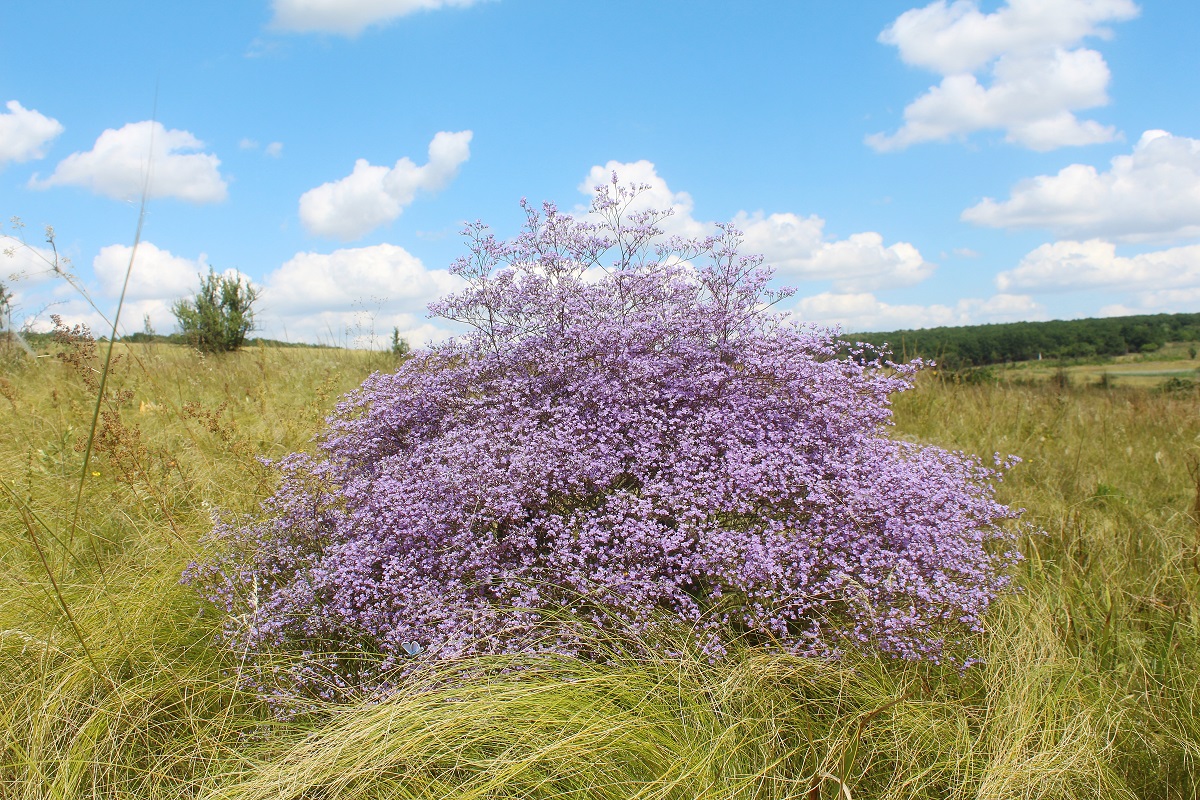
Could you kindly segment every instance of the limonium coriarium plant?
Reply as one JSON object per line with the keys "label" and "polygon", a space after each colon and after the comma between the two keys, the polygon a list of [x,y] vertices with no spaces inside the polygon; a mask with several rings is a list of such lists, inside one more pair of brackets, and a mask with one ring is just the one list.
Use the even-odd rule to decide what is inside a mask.
{"label": "limonium coriarium plant", "polygon": [[771,291],[761,258],[738,254],[739,232],[727,226],[702,241],[666,237],[658,226],[667,212],[635,211],[639,190],[613,178],[580,217],[526,204],[524,231],[511,241],[497,240],[481,222],[467,227],[468,252],[452,266],[467,288],[431,306],[432,313],[468,326],[469,333],[413,353],[393,374],[375,373],[331,414],[316,456],[296,454],[278,462],[282,483],[255,519],[219,521],[209,556],[190,567],[187,578],[228,612],[227,639],[256,658],[284,652],[305,654],[291,676],[301,684],[368,682],[406,660],[536,650],[580,654],[579,623],[648,635],[669,616],[683,620],[715,658],[734,637],[801,654],[830,657],[849,647],[866,647],[908,659],[949,659],[1007,585],[1017,512],[996,502],[992,485],[999,475],[970,456],[891,439],[889,395],[909,387],[919,364],[894,364],[864,347],[847,348],[832,331],[792,323],[773,307],[787,292]]}

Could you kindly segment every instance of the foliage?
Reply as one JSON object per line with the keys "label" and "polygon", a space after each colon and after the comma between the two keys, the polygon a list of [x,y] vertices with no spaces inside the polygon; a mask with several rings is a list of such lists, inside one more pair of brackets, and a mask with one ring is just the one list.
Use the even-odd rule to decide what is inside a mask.
{"label": "foliage", "polygon": [[253,305],[258,295],[257,290],[242,276],[217,275],[211,268],[207,276],[201,275],[201,286],[194,298],[177,300],[172,308],[180,331],[192,345],[205,352],[226,352],[238,350],[245,342],[246,336],[254,327]]}
{"label": "foliage", "polygon": [[733,636],[812,656],[865,645],[908,659],[942,659],[962,634],[979,630],[987,608],[1006,585],[1012,535],[1002,523],[1017,514],[993,500],[992,471],[966,455],[889,439],[889,395],[906,388],[917,366],[840,359],[834,333],[787,324],[774,311],[761,258],[740,256],[735,230],[701,241],[664,240],[656,224],[665,213],[629,211],[636,189],[599,188],[589,221],[526,206],[526,229],[512,242],[499,241],[480,223],[467,228],[471,251],[452,267],[469,287],[432,307],[444,317],[474,327],[471,334],[413,355],[393,374],[376,374],[337,408],[317,457],[293,456],[279,463],[283,482],[257,522],[224,521],[215,528],[221,553],[191,569],[190,578],[230,612],[230,641],[264,658],[276,650],[378,653],[380,664],[311,657],[294,668],[300,685],[366,679],[403,661],[419,647],[434,657],[529,650],[582,652],[561,616],[650,636],[664,610],[694,627],[707,653],[719,653]]}
{"label": "foliage", "polygon": [[906,356],[936,360],[941,368],[953,370],[1043,358],[1072,359],[1116,356],[1140,352],[1153,352],[1169,341],[1200,341],[1200,314],[1166,314],[1039,322],[1023,322],[843,335],[846,342],[864,342],[879,346],[889,345]]}

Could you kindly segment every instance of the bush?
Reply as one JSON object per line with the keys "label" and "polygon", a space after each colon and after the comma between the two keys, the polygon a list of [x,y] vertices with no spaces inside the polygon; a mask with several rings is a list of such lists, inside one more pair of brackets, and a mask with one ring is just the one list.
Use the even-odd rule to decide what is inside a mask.
{"label": "bush", "polygon": [[[430,308],[442,317],[472,326],[472,333],[414,353],[392,374],[375,373],[333,412],[317,456],[293,455],[278,464],[283,480],[257,520],[217,524],[214,555],[189,569],[189,579],[230,612],[225,635],[259,659],[278,652],[306,653],[290,674],[309,688],[372,680],[416,653],[445,658],[490,651],[581,651],[575,623],[651,635],[665,617],[692,625],[705,651],[716,657],[733,636],[800,654],[828,655],[863,645],[907,659],[963,659],[962,634],[978,630],[989,605],[1006,586],[1012,536],[1003,523],[1017,515],[993,498],[994,473],[969,455],[891,440],[889,394],[908,388],[919,364],[895,365],[879,356],[840,359],[836,332],[792,324],[770,307],[786,293],[768,291],[760,258],[739,256],[735,229],[701,241],[664,240],[656,224],[666,213],[628,211],[636,194],[615,184],[599,188],[588,219],[526,207],[526,228],[514,241],[497,241],[480,222],[466,229],[471,251],[451,268],[469,287]],[[367,663],[310,654],[336,651],[365,655]]]}
{"label": "bush", "polygon": [[201,287],[193,299],[178,300],[172,308],[180,332],[190,344],[205,352],[226,352],[238,350],[244,343],[247,335],[254,328],[253,305],[257,298],[257,292],[248,281],[239,276],[218,275],[210,268],[207,276],[201,275]]}

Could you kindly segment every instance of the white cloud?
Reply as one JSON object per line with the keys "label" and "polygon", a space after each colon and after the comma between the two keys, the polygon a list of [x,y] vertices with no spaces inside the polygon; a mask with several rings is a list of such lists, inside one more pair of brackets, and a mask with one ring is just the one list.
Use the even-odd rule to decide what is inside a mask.
{"label": "white cloud", "polygon": [[402,158],[391,168],[370,165],[365,159],[358,159],[351,174],[337,181],[326,183],[304,193],[299,200],[299,216],[309,233],[337,238],[346,241],[360,237],[380,226],[395,220],[414,199],[418,191],[436,192],[446,187],[457,175],[459,167],[469,158],[472,131],[438,132],[429,145],[427,164],[419,167],[406,157]]}
{"label": "white cloud", "polygon": [[[275,141],[268,144],[263,148],[263,153],[272,158],[277,158],[282,155],[283,147],[283,143]],[[256,140],[249,138],[242,138],[238,145],[240,150],[258,150],[261,144]]]}
{"label": "white cloud", "polygon": [[55,253],[50,248],[26,244],[18,238],[4,234],[0,236],[0,280],[9,285],[10,289],[21,284],[29,285],[40,283],[54,276]]}
{"label": "white cloud", "polygon": [[359,349],[385,350],[390,347],[393,328],[397,329],[401,337],[412,347],[420,347],[445,340],[451,336],[451,332],[430,322],[422,315],[389,311],[382,306],[362,304],[359,308],[347,311],[326,311],[300,316],[269,315],[260,318],[261,327],[255,335],[283,341],[313,343],[331,346]]}
{"label": "white cloud", "polygon": [[960,300],[953,306],[944,305],[890,304],[880,301],[871,293],[822,293],[802,298],[796,303],[791,313],[799,321],[839,327],[847,331],[891,330],[1006,322],[1046,318],[1045,308],[1026,295],[998,294],[986,299],[969,298]]}
{"label": "white cloud", "polygon": [[[1084,38],[1110,36],[1103,23],[1127,20],[1137,15],[1138,7],[1130,0],[1012,0],[990,15],[980,12],[977,0],[958,0],[950,4],[941,0],[903,14],[879,35],[880,41],[897,47],[903,62],[940,73],[944,79],[906,107],[904,125],[894,135],[875,134],[866,138],[869,145],[879,151],[899,150],[919,142],[947,140],[981,130],[1004,129],[1007,140],[1038,151],[1109,141],[1117,136],[1115,129],[1090,120],[1080,120],[1072,112],[1106,105],[1110,72],[1099,52],[1078,46]],[[987,71],[986,86],[975,74]]]}
{"label": "white cloud", "polygon": [[[35,188],[66,185],[84,186],[95,193],[119,199],[133,199],[140,196],[145,185],[148,198],[171,197],[198,203],[223,201],[227,195],[227,186],[219,171],[220,160],[214,155],[200,151],[205,145],[189,132],[181,130],[168,130],[158,121],[144,121],[128,124],[121,128],[104,130],[91,151],[74,153],[59,163],[54,173],[43,181],[34,176],[29,185]],[[146,170],[150,169],[150,181],[146,181]]]}
{"label": "white cloud", "polygon": [[[172,301],[194,294],[199,286],[201,274],[206,274],[210,268],[203,253],[195,260],[174,255],[149,242],[140,242],[134,259],[126,297],[131,300],[155,300]],[[129,245],[114,244],[102,248],[93,260],[93,272],[103,293],[114,298],[119,296],[133,250]]]}
{"label": "white cloud", "polygon": [[45,146],[62,133],[65,128],[56,120],[45,116],[37,111],[24,108],[19,102],[13,100],[6,103],[7,113],[0,114],[0,168],[7,162],[22,162],[45,157]]}
{"label": "white cloud", "polygon": [[297,32],[325,32],[352,36],[358,34],[371,25],[382,23],[420,11],[431,11],[446,7],[469,7],[480,0],[273,0],[274,27]]}
{"label": "white cloud", "polygon": [[1188,289],[1175,289],[1139,292],[1135,295],[1136,305],[1122,304],[1105,305],[1099,312],[1099,316],[1121,316],[1163,313],[1192,313],[1200,304],[1200,286]]}
{"label": "white cloud", "polygon": [[[201,277],[211,270],[204,253],[193,259],[178,256],[151,243],[143,241],[138,246],[121,315],[122,334],[141,330],[147,315],[157,333],[166,333],[175,329],[176,321],[171,309],[176,301],[194,296],[200,286]],[[112,300],[119,298],[133,249],[129,245],[116,244],[103,247],[93,260],[92,267],[101,295]],[[233,268],[218,274],[250,281],[249,277]]]}
{"label": "white cloud", "polygon": [[958,0],[950,4],[940,0],[925,7],[906,11],[880,35],[880,41],[896,46],[904,63],[946,74],[972,72],[1008,52],[1034,52],[1077,44],[1087,37],[1109,38],[1111,32],[1102,27],[1102,23],[1132,19],[1139,10],[1131,0],[1012,0],[992,14],[983,14],[974,0]]}
{"label": "white cloud", "polygon": [[[159,298],[128,299],[122,308],[118,334],[122,336],[145,330],[147,319],[151,329],[157,334],[168,334],[177,330],[177,321],[171,309],[175,301]],[[99,328],[92,328],[96,331],[109,329],[111,324],[104,324]]]}
{"label": "white cloud", "polygon": [[462,281],[445,270],[428,270],[418,258],[397,245],[381,244],[369,247],[336,250],[331,253],[299,253],[266,278],[262,296],[262,320],[267,329],[295,340],[339,342],[349,329],[352,345],[369,346],[370,331],[374,330],[376,337],[390,336],[392,327],[400,327],[401,333],[415,346],[447,336],[446,331],[422,320],[428,303],[463,287]]}
{"label": "white cloud", "polygon": [[[711,223],[703,223],[693,218],[694,202],[689,193],[672,191],[664,179],[658,175],[655,165],[650,161],[622,162],[610,160],[604,166],[594,165],[577,187],[579,191],[589,197],[593,196],[597,186],[610,184],[614,173],[622,185],[640,185],[646,187],[630,206],[628,211],[635,212],[649,210],[671,210],[672,215],[662,220],[658,225],[666,234],[697,238],[714,233],[716,229]],[[578,211],[585,211],[581,206]]]}
{"label": "white cloud", "polygon": [[753,214],[739,211],[732,223],[745,233],[745,251],[764,255],[767,264],[773,266],[781,279],[830,280],[839,292],[857,292],[919,283],[932,275],[935,266],[924,260],[916,247],[904,241],[885,246],[881,234],[874,232],[855,233],[843,240],[828,241],[823,234],[824,220],[814,215],[805,218],[791,213],[776,213],[769,216],[760,211]]}
{"label": "white cloud", "polygon": [[[824,220],[815,215],[803,217],[793,213],[767,213],[739,211],[730,222],[744,234],[743,253],[764,255],[766,264],[774,268],[779,280],[832,280],[839,291],[858,291],[915,284],[930,276],[935,267],[924,260],[916,248],[905,241],[885,246],[881,235],[875,232],[856,233],[843,240],[828,240],[824,233]],[[604,166],[593,166],[577,189],[590,197],[597,185],[610,183],[614,171],[622,184],[639,184],[649,187],[630,205],[630,210],[669,209],[675,212],[658,224],[669,235],[699,238],[716,232],[715,223],[697,220],[694,215],[694,203],[690,193],[673,191],[658,173],[653,162],[642,160],[635,162],[608,161]]]}
{"label": "white cloud", "polygon": [[[177,256],[149,242],[141,242],[138,247],[121,313],[121,332],[126,333],[141,329],[147,314],[156,330],[164,333],[175,329],[175,320],[170,308],[176,300],[193,295],[200,285],[199,275],[210,270],[203,253],[196,260]],[[49,330],[49,313],[59,314],[70,324],[85,323],[98,335],[108,333],[111,326],[80,294],[78,289],[56,274],[52,267],[54,255],[48,248],[20,245],[13,248],[11,237],[4,237],[5,250],[12,248],[13,257],[0,256],[0,273],[17,272],[10,286],[15,289],[27,321],[37,330]],[[102,247],[92,261],[92,281],[85,271],[77,273],[95,301],[108,314],[114,312],[133,250],[129,245],[116,244]],[[224,274],[239,275],[233,269]]]}
{"label": "white cloud", "polygon": [[1029,291],[1066,291],[1097,288],[1117,288],[1147,291],[1200,287],[1200,244],[1144,253],[1130,257],[1117,257],[1114,243],[1093,238],[1084,242],[1069,240],[1045,244],[1027,254],[1013,270],[1000,273],[996,279],[996,286],[1002,291],[1013,289]]}
{"label": "white cloud", "polygon": [[962,219],[976,224],[1004,228],[1049,228],[1060,236],[1081,237],[1096,236],[1123,241],[1166,241],[1200,236],[1200,141],[1155,130],[1145,132],[1130,154],[1114,158],[1108,171],[1100,172],[1090,165],[1071,164],[1052,176],[1044,175],[1022,181],[1013,188],[1009,200],[998,202],[989,197],[962,213]]}

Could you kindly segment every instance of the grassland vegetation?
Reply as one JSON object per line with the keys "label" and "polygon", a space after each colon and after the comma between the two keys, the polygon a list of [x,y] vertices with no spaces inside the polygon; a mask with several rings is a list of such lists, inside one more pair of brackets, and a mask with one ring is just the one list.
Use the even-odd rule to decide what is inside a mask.
{"label": "grassland vegetation", "polygon": [[[393,354],[321,348],[250,347],[219,357],[157,340],[115,344],[108,368],[88,331],[74,327],[31,340],[37,357],[17,352],[0,373],[0,791],[3,798],[631,798],[1196,798],[1200,793],[1200,399],[1195,388],[1068,381],[955,382],[926,372],[893,400],[893,440],[989,458],[997,451],[1022,456],[995,495],[1043,532],[1020,540],[1023,557],[1011,574],[1017,591],[999,596],[970,635],[979,662],[967,668],[850,649],[836,660],[790,653],[739,638],[716,660],[699,645],[691,627],[662,616],[651,640],[623,629],[581,626],[589,657],[533,652],[477,653],[436,661],[371,697],[315,699],[304,713],[280,716],[277,705],[247,687],[252,654],[221,643],[227,619],[179,580],[213,526],[213,511],[254,514],[280,487],[280,475],[258,460],[319,453],[317,438],[341,397],[396,370]],[[285,670],[302,654],[283,653],[275,666]]]}
{"label": "grassland vegetation", "polygon": [[682,644],[635,657],[613,637],[596,639],[614,655],[606,661],[482,655],[447,663],[382,702],[330,704],[285,721],[239,682],[242,654],[212,646],[222,622],[177,581],[218,507],[250,512],[275,489],[277,477],[254,460],[304,450],[339,397],[386,363],[380,354],[324,349],[251,348],[219,360],[167,344],[117,345],[110,434],[85,482],[74,541],[69,536],[93,395],[64,342],[4,373],[6,424],[0,428],[0,582],[0,795],[7,797],[550,797],[736,797],[837,796],[839,781],[867,797],[1195,797],[1200,738],[1200,534],[1195,465],[1200,443],[1196,396],[1148,389],[954,384],[926,376],[896,400],[896,436],[986,455],[999,449],[1025,457],[997,491],[1047,533],[1025,540],[1017,593],[998,601],[978,638],[983,663],[965,671],[861,657],[830,661],[743,648],[714,664]]}

